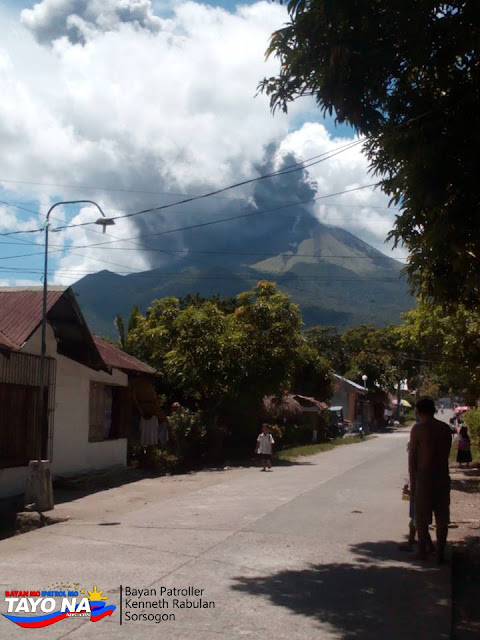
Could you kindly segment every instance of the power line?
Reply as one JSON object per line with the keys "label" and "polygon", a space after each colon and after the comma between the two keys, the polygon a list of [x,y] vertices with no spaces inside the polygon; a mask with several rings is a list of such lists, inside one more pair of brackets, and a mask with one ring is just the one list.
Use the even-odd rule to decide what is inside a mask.
{"label": "power line", "polygon": [[[0,183],[23,184],[37,186],[43,186],[89,190],[109,192],[130,193],[152,195],[163,195],[188,196],[190,194],[161,191],[154,191],[135,189],[131,189],[103,187],[84,185],[77,185],[50,183],[0,178]],[[281,175],[282,173],[300,165],[312,162],[335,151],[343,149],[347,150],[363,142],[366,138],[362,138],[342,145],[332,150],[318,154],[312,157],[287,166],[275,172],[258,177],[236,185],[222,189],[219,193],[228,189],[243,185],[253,181],[276,175]],[[192,196],[198,198],[206,197],[206,195]],[[237,198],[226,198],[229,200],[233,200]]]}
{"label": "power line", "polygon": [[[211,197],[223,192],[258,181],[273,177],[284,175],[308,168],[325,161],[363,142],[363,139],[350,144],[347,148],[342,148],[338,151],[309,164],[300,167],[293,165],[295,168],[288,170],[284,169],[236,183],[220,189],[198,196],[192,196],[176,202],[158,206],[138,211],[120,216],[112,217],[113,220],[128,218],[144,214],[163,210],[183,204]],[[95,224],[92,222],[86,222],[73,225],[67,225],[53,229],[57,231],[67,228],[77,227]],[[344,192],[340,192],[332,195],[339,195]]]}
{"label": "power line", "polygon": [[[177,229],[169,230],[153,234],[147,234],[147,237],[159,236],[183,230],[208,226],[229,220],[237,219],[265,213],[287,207],[293,206],[297,206],[313,200],[318,200],[349,192],[374,186],[374,184],[370,184],[336,193],[322,196],[302,202],[291,203],[270,209],[258,211],[231,217],[220,220],[212,221],[189,226]],[[163,252],[167,253],[167,251],[135,243],[132,238],[123,239],[118,237],[116,240],[100,243],[78,246],[74,246],[74,248],[106,248],[102,245],[113,244],[117,242],[126,242],[135,244],[147,250]],[[61,249],[73,255],[94,260],[102,263],[125,268],[125,265],[98,259],[91,256],[87,256],[73,252],[69,247]],[[98,231],[91,229],[86,230],[100,234]],[[138,239],[146,235],[141,235],[133,238]],[[386,255],[384,259],[390,259]],[[1,234],[5,236],[10,234]]]}
{"label": "power line", "polygon": [[[365,204],[355,204],[345,203],[329,202],[325,206],[344,208],[350,208],[365,209],[389,211],[400,211],[396,207],[384,206]],[[18,203],[0,200],[0,204],[15,208],[40,216],[40,212],[22,206]],[[194,212],[190,210],[187,210],[183,212],[177,212],[177,216],[180,213],[200,215],[204,214],[204,212]],[[247,202],[245,198],[227,198],[230,200],[240,201],[246,204]],[[354,220],[358,218],[345,218],[329,218],[332,220]],[[103,207],[104,211],[125,211],[123,210]],[[62,219],[50,216],[50,219],[64,223]]]}
{"label": "power line", "polygon": [[[308,164],[309,160],[296,163],[280,170],[233,184],[228,186],[199,196],[192,196],[176,202],[138,211],[120,216],[112,217],[113,220],[127,218],[147,213],[164,210],[172,207],[210,197],[214,196],[234,188],[269,178],[276,177],[305,169],[327,160],[356,146],[364,141],[361,139],[339,147],[333,152],[326,152],[313,157],[319,159]],[[70,228],[88,226],[96,223],[92,222],[65,225],[52,229],[52,231],[58,231]],[[42,228],[22,232],[18,231],[4,232],[0,234],[2,236],[14,235],[20,233],[35,233],[43,230]],[[340,195],[345,192],[339,192],[331,195]],[[226,219],[215,221],[218,223],[225,221]],[[244,214],[243,217],[254,214]],[[23,206],[18,208],[26,210]],[[206,226],[207,223],[198,226]],[[317,197],[315,200],[322,199]]]}
{"label": "power line", "polygon": [[[169,278],[182,279],[215,280],[256,279],[264,279],[265,274],[255,274],[233,273],[223,276],[207,276],[196,274],[162,273],[151,273],[151,271],[130,271],[126,272],[107,272],[106,276],[114,276],[136,275],[143,278]],[[304,281],[343,282],[398,282],[400,278],[336,278],[312,276],[299,276],[295,275],[292,279],[292,284],[299,280]],[[68,275],[94,275],[98,273],[97,271],[92,271],[68,269],[59,269],[54,273]],[[20,268],[14,270],[7,267],[0,267],[3,272],[43,273],[43,269],[35,269],[26,267]],[[273,279],[278,280],[285,276],[282,274],[269,274]],[[282,286],[288,286],[290,282],[278,282]]]}
{"label": "power line", "polygon": [[[308,165],[309,160],[300,162],[286,167],[279,171],[268,174],[233,185],[201,196],[191,197],[179,202],[137,212],[123,216],[117,216],[116,219],[164,209],[195,200],[213,196],[230,189],[246,184],[270,177],[281,175],[295,171],[302,170],[332,157],[361,143],[361,140],[341,146],[333,153],[327,152],[310,159],[323,158]],[[209,226],[230,220],[248,217],[274,210],[291,206],[297,206],[302,203],[297,202],[267,210],[254,212],[199,224],[173,230],[169,230],[155,234],[149,234],[148,237],[156,236],[194,228]],[[85,246],[82,248],[86,248],[121,242],[128,242],[134,244],[131,238],[123,239],[119,238],[111,242],[99,243]],[[52,230],[57,231],[74,227],[91,225],[94,222],[88,222],[75,225],[64,225]],[[310,199],[310,201],[318,200],[351,191],[364,188],[368,186],[376,186],[372,184],[341,192],[327,196],[322,196],[314,199]],[[14,231],[2,233],[0,235],[5,236],[13,235],[21,233],[32,233],[44,230],[42,229],[24,231]],[[126,266],[116,263],[108,263],[107,261],[90,258],[97,261],[124,268]],[[19,205],[12,205],[22,210],[37,214],[38,213]],[[69,253],[83,257],[89,257],[79,254],[75,254],[68,249]],[[152,250],[154,249],[150,247],[142,247]],[[4,201],[5,204],[11,204]]]}
{"label": "power line", "polygon": [[[145,237],[155,237],[181,231],[210,226],[228,221],[250,217],[294,206],[305,204],[335,196],[377,186],[380,183],[372,183],[370,184],[325,195],[303,201],[295,202],[264,210],[255,211],[247,214],[242,214],[207,222],[169,230],[152,234],[145,234],[124,239],[119,239],[112,241],[89,245],[90,247],[94,247],[109,244],[113,244],[120,241],[130,242],[134,239],[139,239]],[[71,228],[83,227],[89,225],[95,224],[95,222],[89,222],[71,225],[66,225],[51,229],[56,232],[65,230]],[[0,236],[7,236],[25,233],[34,233],[43,231],[43,228],[21,231],[0,232]],[[115,218],[118,219],[125,217],[130,217],[131,214]]]}
{"label": "power line", "polygon": [[[233,220],[241,219],[275,211],[294,206],[305,204],[335,196],[377,186],[380,183],[373,183],[361,186],[307,200],[291,203],[276,207],[228,217],[202,223],[198,223],[178,228],[167,230],[161,232],[145,234],[131,237],[127,241],[146,237],[150,238],[165,235],[172,233],[210,226]],[[58,227],[51,230],[53,231],[61,231],[65,229],[93,224],[92,222],[75,225],[67,225],[63,227]],[[95,247],[115,243],[122,240],[122,239],[112,241],[108,241],[101,243],[89,245],[91,247]]]}
{"label": "power line", "polygon": [[[390,257],[385,255],[375,256],[362,256],[317,254],[291,253],[278,252],[280,253],[252,252],[218,251],[179,249],[179,250],[159,248],[145,248],[143,252],[156,252],[168,254],[200,254],[230,256],[255,256],[268,258],[271,257],[292,258],[303,257],[325,259],[364,260],[393,260],[399,262],[404,259]],[[135,251],[138,249],[131,247],[106,247],[100,246],[95,248],[99,250],[122,251]],[[62,247],[62,250],[69,252],[71,248],[77,248],[81,249],[90,248],[92,245],[72,245],[65,247],[62,245],[49,244],[49,247]],[[42,253],[27,254],[20,256],[9,256],[1,257],[0,259],[6,259],[18,257],[26,257],[26,255],[43,255],[43,251]],[[0,243],[1,244],[10,244],[10,243]]]}
{"label": "power line", "polygon": [[44,251],[40,252],[37,252],[33,253],[16,255],[10,256],[4,256],[0,257],[0,260],[6,260],[20,258],[33,256],[40,255],[44,255]]}

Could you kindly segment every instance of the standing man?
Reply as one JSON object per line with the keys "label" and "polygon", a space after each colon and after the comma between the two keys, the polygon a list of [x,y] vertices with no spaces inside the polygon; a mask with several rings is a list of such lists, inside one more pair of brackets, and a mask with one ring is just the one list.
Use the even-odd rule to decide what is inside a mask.
{"label": "standing man", "polygon": [[425,560],[427,556],[426,551],[428,536],[428,527],[434,512],[435,516],[437,544],[437,561],[441,564],[444,560],[444,552],[447,538],[449,519],[450,491],[449,462],[449,456],[451,444],[451,434],[450,427],[445,423],[434,419],[435,409],[434,401],[428,398],[424,398],[415,403],[417,422],[412,429],[410,436],[409,459],[410,486],[412,494],[415,498],[415,518],[418,536],[418,559]]}

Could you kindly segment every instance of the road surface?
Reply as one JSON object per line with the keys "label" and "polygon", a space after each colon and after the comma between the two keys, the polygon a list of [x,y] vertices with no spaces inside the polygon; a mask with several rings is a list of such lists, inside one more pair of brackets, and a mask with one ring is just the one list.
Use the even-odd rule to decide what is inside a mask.
{"label": "road surface", "polygon": [[[441,640],[450,637],[450,567],[422,566],[413,563],[396,548],[408,529],[408,503],[401,500],[401,490],[406,474],[407,431],[380,435],[362,443],[345,446],[264,473],[255,468],[205,472],[170,478],[148,479],[58,506],[57,515],[71,514],[71,520],[0,542],[0,612],[6,613],[3,591],[43,589],[62,584],[101,589],[116,609],[112,615],[96,622],[78,618],[65,619],[43,629],[23,629],[1,616],[0,638],[98,639],[147,638],[209,640],[244,638],[354,640]],[[207,605],[202,608],[179,608],[179,603],[200,600]],[[175,596],[167,589],[190,589],[190,596]],[[149,596],[132,595],[134,589],[152,589]],[[120,585],[122,589],[122,623],[120,627]]]}

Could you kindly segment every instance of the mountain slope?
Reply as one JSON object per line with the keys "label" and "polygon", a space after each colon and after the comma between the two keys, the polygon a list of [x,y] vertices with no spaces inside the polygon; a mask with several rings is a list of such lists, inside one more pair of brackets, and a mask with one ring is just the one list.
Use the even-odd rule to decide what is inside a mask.
{"label": "mountain slope", "polygon": [[[413,302],[405,282],[400,276],[402,265],[386,256],[344,229],[325,226],[310,216],[295,221],[281,233],[252,235],[249,246],[235,247],[229,255],[203,254],[180,259],[172,258],[168,264],[150,271],[123,276],[106,271],[84,277],[74,285],[82,309],[94,332],[106,335],[114,335],[113,319],[116,313],[128,314],[133,304],[138,304],[144,312],[153,299],[169,296],[183,296],[190,294],[232,296],[249,289],[260,279],[273,280],[299,304],[306,325],[323,324],[334,324],[344,328],[364,322],[372,322],[378,326],[400,321],[400,313],[412,307]],[[217,251],[223,251],[224,247],[216,247]]]}

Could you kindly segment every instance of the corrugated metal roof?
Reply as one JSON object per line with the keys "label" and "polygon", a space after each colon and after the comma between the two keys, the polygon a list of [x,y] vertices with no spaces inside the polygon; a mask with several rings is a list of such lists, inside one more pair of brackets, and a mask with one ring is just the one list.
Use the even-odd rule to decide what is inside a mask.
{"label": "corrugated metal roof", "polygon": [[137,373],[149,374],[152,375],[156,373],[155,369],[117,348],[109,343],[94,335],[93,338],[99,352],[106,365],[115,368]]}
{"label": "corrugated metal roof", "polygon": [[[42,318],[43,287],[0,287],[0,347],[15,351],[20,350],[35,331],[40,326]],[[155,369],[99,338],[91,335],[82,316],[81,320],[84,331],[82,340],[86,340],[86,345],[90,342],[98,360],[97,366],[102,367],[102,362],[108,367],[132,372],[152,375],[156,373]],[[47,294],[47,313],[49,313],[67,291],[66,287],[49,286]],[[67,356],[79,360],[69,352]],[[74,297],[71,304],[76,305]],[[57,311],[53,310],[52,315]]]}
{"label": "corrugated metal roof", "polygon": [[[42,302],[43,298],[42,287],[23,288],[19,287],[0,288],[0,345],[9,349],[16,350],[20,349],[41,323],[42,317]],[[49,288],[47,295],[47,313],[64,294],[65,288]]]}
{"label": "corrugated metal roof", "polygon": [[333,376],[338,379],[364,393],[366,393],[367,390],[362,386],[346,378],[334,373]]}

